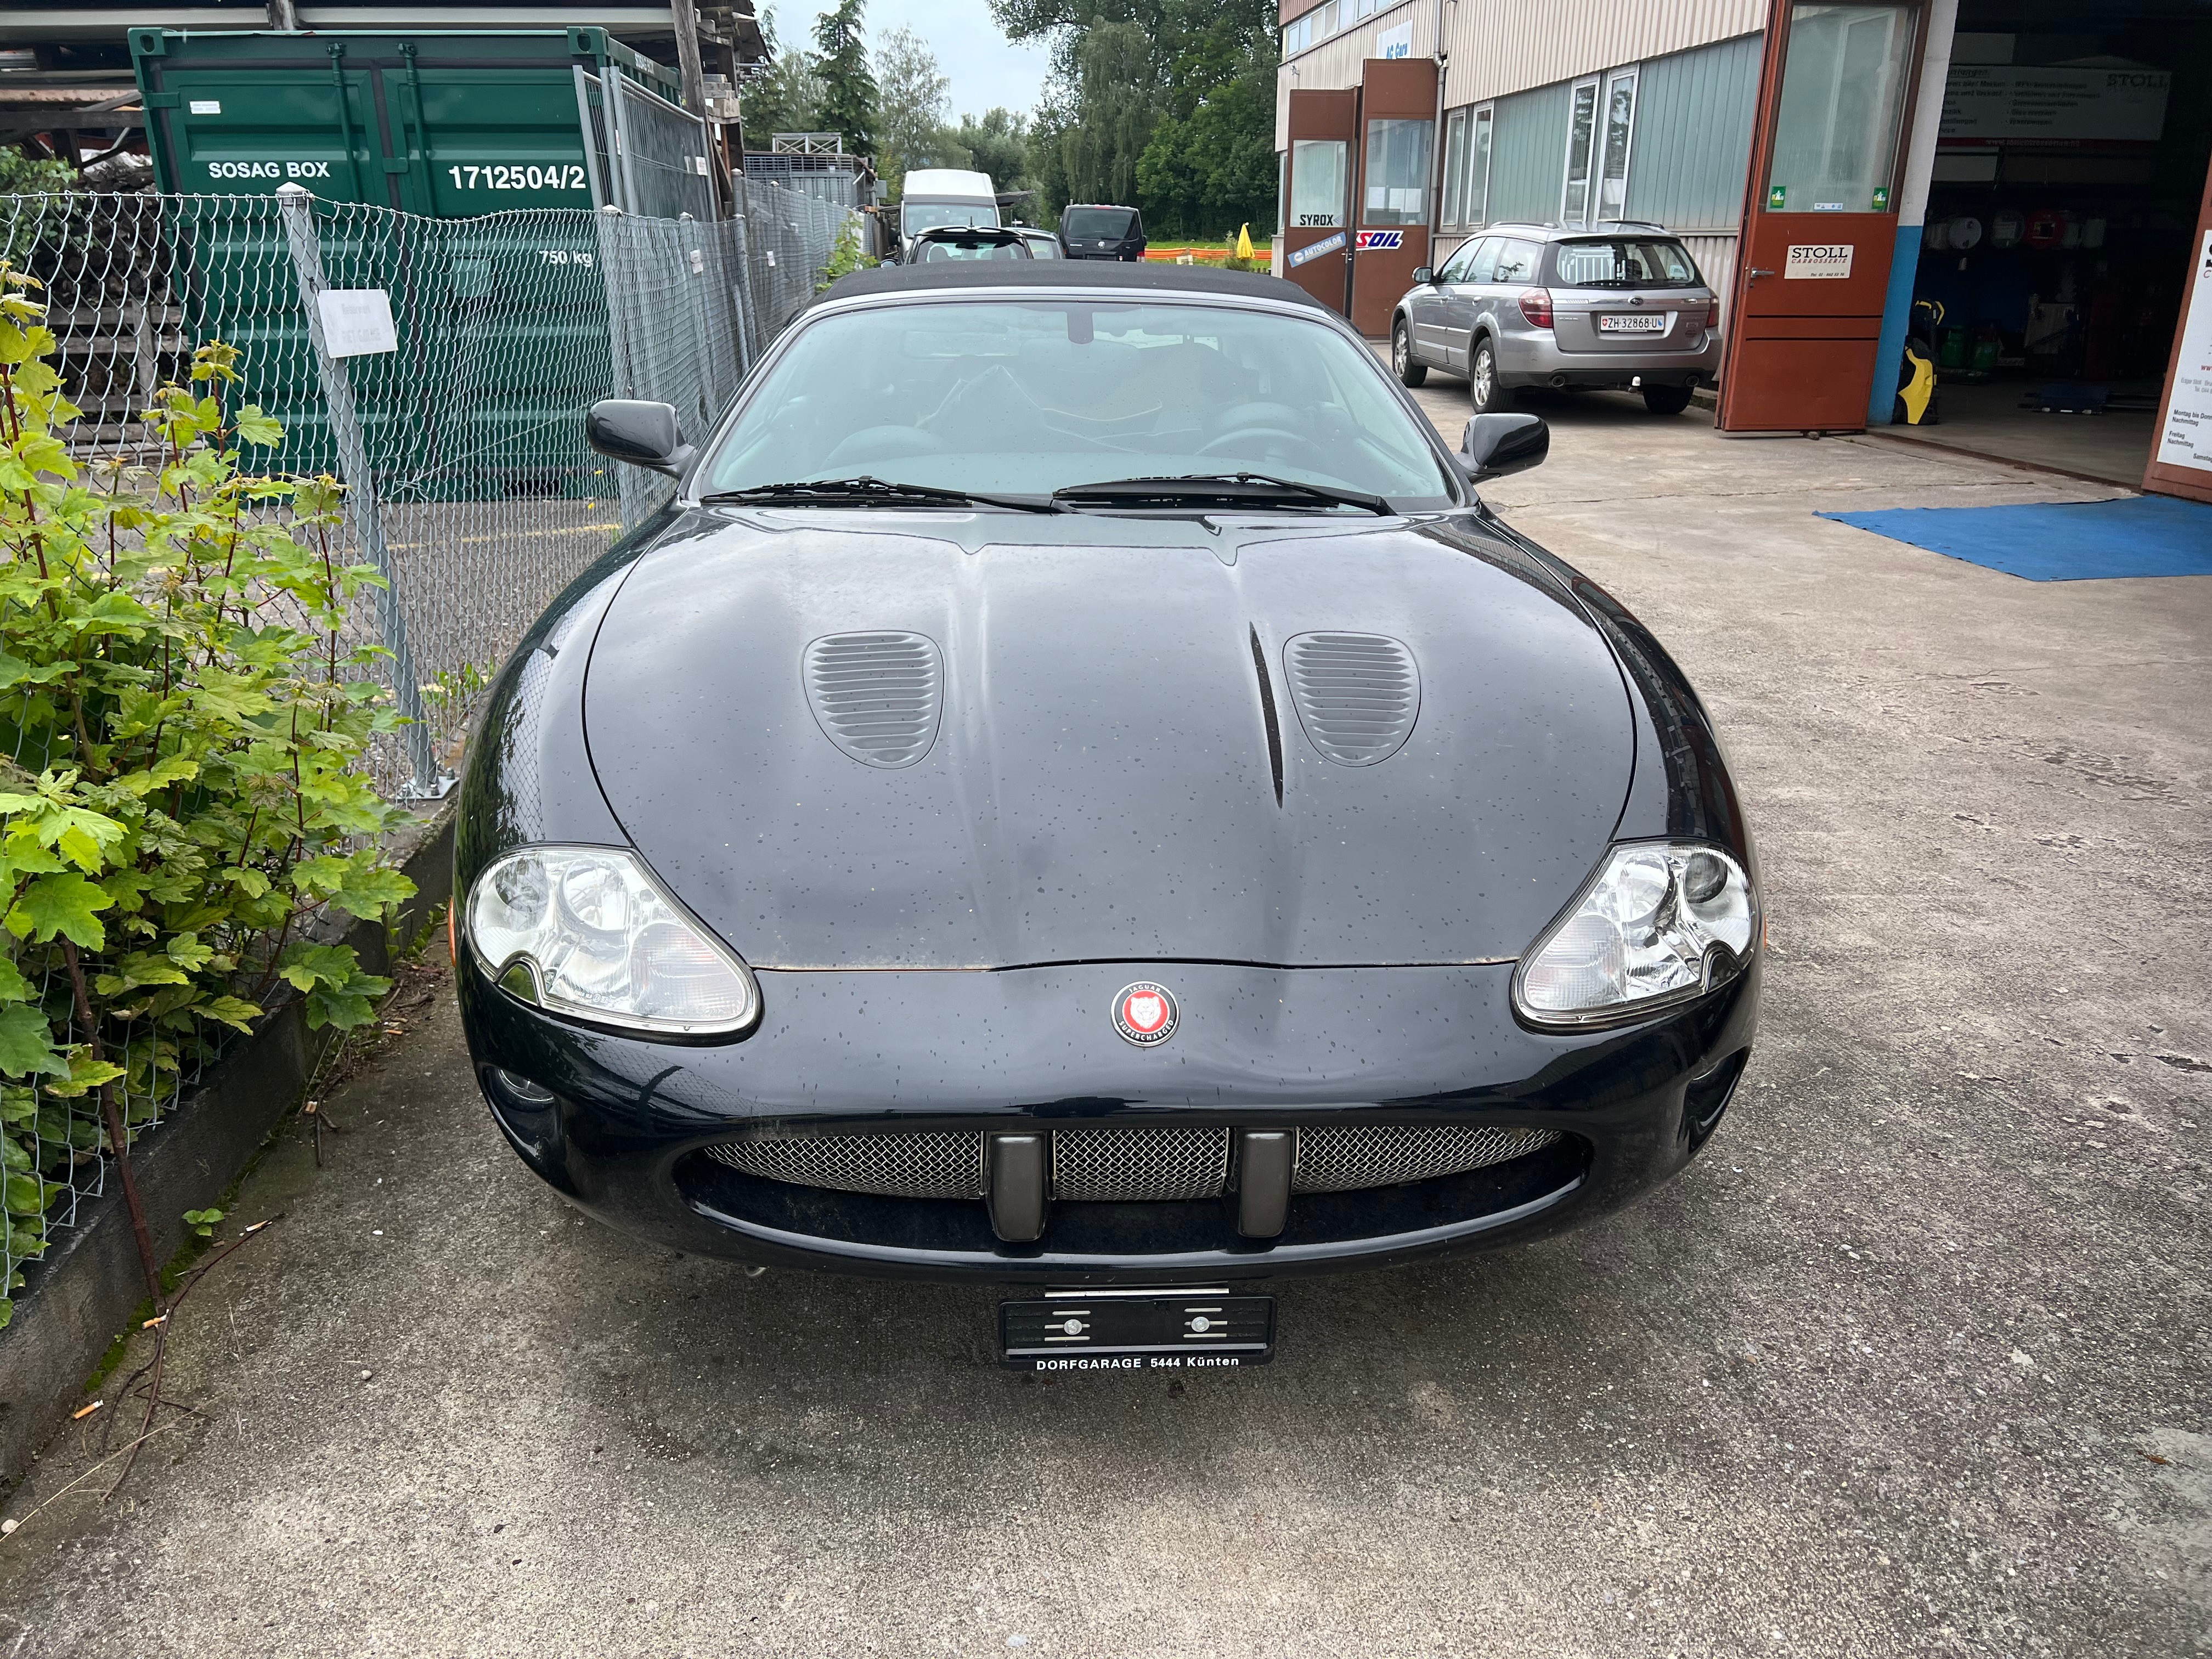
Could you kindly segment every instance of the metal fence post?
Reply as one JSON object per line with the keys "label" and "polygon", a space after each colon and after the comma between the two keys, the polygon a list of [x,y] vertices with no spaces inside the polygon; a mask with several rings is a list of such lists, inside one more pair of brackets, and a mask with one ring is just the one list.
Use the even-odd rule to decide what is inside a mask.
{"label": "metal fence post", "polygon": [[[612,381],[608,396],[629,399],[641,395],[628,321],[628,291],[632,277],[624,215],[611,204],[592,214],[599,249],[599,268],[606,302]],[[626,532],[649,516],[650,510],[637,470],[620,463],[607,463],[614,475],[623,526]]]}
{"label": "metal fence post", "polygon": [[386,582],[374,596],[381,641],[391,653],[397,708],[410,723],[405,732],[413,775],[400,794],[408,799],[438,799],[453,786],[453,775],[440,772],[409,640],[398,578],[385,543],[373,476],[346,368],[328,352],[318,298],[326,285],[310,193],[304,187],[287,183],[276,191],[308,332],[339,458],[347,512],[363,555]]}

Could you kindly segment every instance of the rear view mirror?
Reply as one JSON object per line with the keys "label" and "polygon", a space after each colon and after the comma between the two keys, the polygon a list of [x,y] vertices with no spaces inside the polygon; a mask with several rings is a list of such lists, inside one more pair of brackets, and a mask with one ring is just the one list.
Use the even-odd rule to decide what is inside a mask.
{"label": "rear view mirror", "polygon": [[675,408],[665,403],[628,399],[603,399],[593,404],[586,416],[586,441],[592,449],[602,455],[672,477],[679,476],[696,452],[694,447],[684,442]]}
{"label": "rear view mirror", "polygon": [[1547,425],[1541,418],[1524,413],[1492,413],[1476,416],[1467,424],[1458,459],[1473,479],[1479,481],[1525,471],[1541,463],[1547,457],[1549,439]]}
{"label": "rear view mirror", "polygon": [[1426,286],[1434,284],[1436,280],[1433,270],[1425,264],[1415,269],[1412,274],[1412,282],[1416,286]]}

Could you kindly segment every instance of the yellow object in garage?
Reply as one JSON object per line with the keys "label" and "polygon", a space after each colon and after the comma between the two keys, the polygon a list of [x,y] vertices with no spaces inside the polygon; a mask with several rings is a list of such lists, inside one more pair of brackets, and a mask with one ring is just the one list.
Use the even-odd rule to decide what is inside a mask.
{"label": "yellow object in garage", "polygon": [[1936,379],[1933,362],[1917,348],[1917,342],[1909,342],[1904,349],[1908,374],[1897,394],[1906,423],[1921,425],[1935,393]]}

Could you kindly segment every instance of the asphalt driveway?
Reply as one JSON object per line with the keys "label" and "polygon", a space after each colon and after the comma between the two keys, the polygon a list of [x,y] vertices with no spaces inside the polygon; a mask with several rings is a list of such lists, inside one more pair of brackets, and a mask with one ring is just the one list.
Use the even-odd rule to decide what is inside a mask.
{"label": "asphalt driveway", "polygon": [[[93,1417],[58,1439],[0,1514],[32,1518],[0,1544],[0,1654],[1255,1654],[2175,1656],[2212,1650],[2212,1483],[2204,1122],[2211,1109],[2212,578],[2033,585],[1813,518],[1815,508],[2081,498],[2095,489],[1878,441],[1729,442],[1619,398],[1557,403],[1554,460],[1492,491],[1517,524],[1613,587],[1671,645],[1719,717],[1761,837],[1773,941],[1762,1038],[1740,1098],[1699,1164],[1637,1209],[1582,1232],[1502,1255],[1281,1286],[1280,1359],[1265,1371],[1040,1381],[991,1365],[992,1293],[738,1271],[646,1249],[577,1218],[506,1152],[474,1096],[444,986],[339,1097],[320,1170],[296,1130],[270,1155],[233,1213],[286,1218],[228,1261],[178,1318],[172,1384],[200,1413],[159,1440],[104,1507],[96,1480],[33,1513],[89,1463]],[[1465,392],[1439,381],[1423,399],[1455,431]]]}

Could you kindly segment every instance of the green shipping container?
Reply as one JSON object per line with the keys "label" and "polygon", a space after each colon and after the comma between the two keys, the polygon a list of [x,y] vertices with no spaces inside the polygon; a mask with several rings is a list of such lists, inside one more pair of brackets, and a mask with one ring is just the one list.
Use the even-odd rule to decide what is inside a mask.
{"label": "green shipping container", "polygon": [[[266,198],[295,183],[324,203],[361,204],[471,224],[434,229],[371,215],[316,212],[328,286],[387,289],[401,331],[397,357],[352,359],[349,368],[379,496],[392,500],[591,492],[578,399],[610,382],[610,338],[597,234],[587,210],[626,197],[604,105],[611,81],[623,78],[625,110],[654,115],[659,133],[701,131],[675,107],[676,76],[592,27],[478,33],[189,33],[147,27],[129,32],[160,189],[190,197],[175,222],[189,326],[197,337],[226,339],[244,352],[248,391],[287,424],[283,470],[332,471],[337,459],[300,307],[297,273],[273,199],[250,206],[206,198]],[[701,167],[692,213],[710,217],[713,199]],[[558,218],[519,210],[569,209]]]}
{"label": "green shipping container", "polygon": [[184,193],[267,194],[292,181],[325,199],[374,204],[435,217],[467,217],[514,209],[604,206],[611,180],[593,180],[599,165],[579,103],[575,69],[602,82],[613,74],[673,104],[680,88],[673,72],[630,51],[595,27],[558,30],[397,34],[356,33],[195,33],[137,27],[129,37],[161,191]]}

